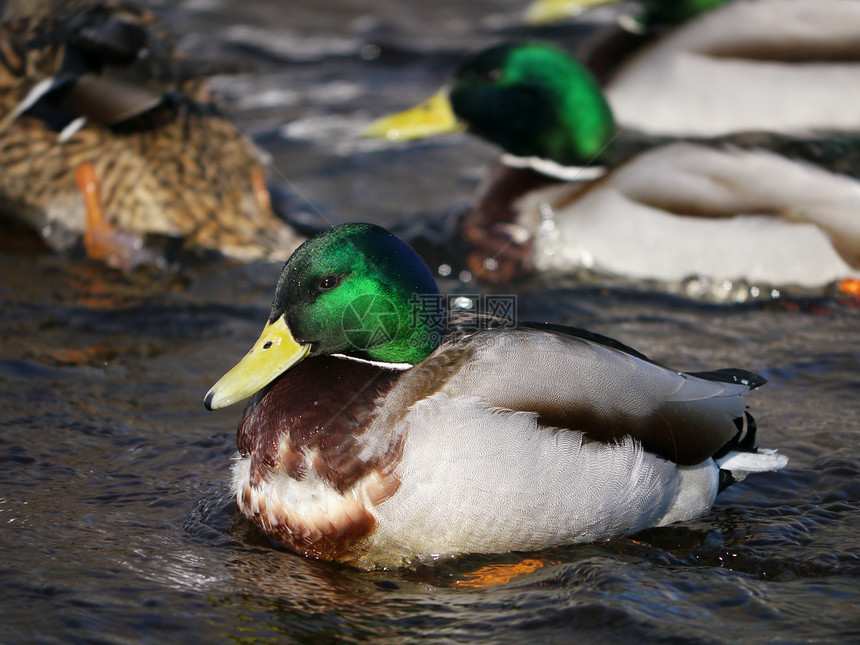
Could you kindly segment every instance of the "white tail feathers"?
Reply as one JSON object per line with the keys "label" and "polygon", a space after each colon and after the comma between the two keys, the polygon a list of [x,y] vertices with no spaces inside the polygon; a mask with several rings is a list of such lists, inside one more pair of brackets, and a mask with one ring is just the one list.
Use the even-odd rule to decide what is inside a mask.
{"label": "white tail feathers", "polygon": [[786,456],[778,454],[776,450],[760,449],[756,452],[731,452],[716,461],[719,467],[730,472],[736,481],[741,481],[750,473],[773,471],[779,470],[785,467],[789,461]]}

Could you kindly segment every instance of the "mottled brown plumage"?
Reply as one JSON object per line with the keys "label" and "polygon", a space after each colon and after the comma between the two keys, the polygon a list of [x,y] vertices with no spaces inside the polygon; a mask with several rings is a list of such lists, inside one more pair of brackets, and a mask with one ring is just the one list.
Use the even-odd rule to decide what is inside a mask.
{"label": "mottled brown plumage", "polygon": [[121,235],[124,244],[141,245],[154,235],[181,239],[186,249],[218,252],[241,260],[286,258],[301,240],[271,209],[263,178],[264,168],[259,151],[219,113],[196,66],[178,55],[150,12],[124,1],[109,1],[63,4],[63,11],[8,19],[0,27],[0,215],[17,219],[36,230],[53,249],[65,250],[77,245],[85,229],[85,207],[74,177],[81,164],[92,164],[98,185],[103,226]]}

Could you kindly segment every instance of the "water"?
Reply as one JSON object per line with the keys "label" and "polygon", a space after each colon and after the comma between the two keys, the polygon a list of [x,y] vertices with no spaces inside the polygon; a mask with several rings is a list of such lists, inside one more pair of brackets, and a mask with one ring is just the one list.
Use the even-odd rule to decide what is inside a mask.
{"label": "water", "polygon": [[[858,303],[832,298],[789,299],[735,306],[696,303],[649,291],[642,285],[598,285],[551,278],[518,284],[518,316],[584,326],[631,344],[652,357],[688,371],[736,365],[763,373],[770,382],[750,397],[763,444],[791,457],[787,470],[757,476],[722,493],[712,513],[700,520],[649,531],[606,545],[582,545],[537,553],[471,557],[410,571],[369,573],[307,560],[273,546],[239,515],[226,487],[240,409],[206,413],[201,397],[257,336],[264,321],[279,266],[208,263],[179,274],[114,275],[87,261],[57,258],[8,235],[0,246],[0,580],[4,642],[396,642],[649,641],[678,642],[856,642],[860,637],[860,483],[860,352]],[[466,200],[494,149],[457,136],[404,148],[350,140],[366,117],[419,100],[434,90],[459,51],[491,40],[516,17],[517,2],[294,2],[286,9],[274,1],[230,3],[192,0],[163,8],[185,47],[256,64],[257,74],[217,79],[238,122],[268,150],[283,173],[281,198],[311,224],[358,219],[402,226],[406,214],[443,213]],[[527,573],[483,587],[476,584],[476,571],[515,565]],[[384,43],[381,57],[360,58],[367,43]],[[442,287],[470,293],[477,287],[448,280]]]}

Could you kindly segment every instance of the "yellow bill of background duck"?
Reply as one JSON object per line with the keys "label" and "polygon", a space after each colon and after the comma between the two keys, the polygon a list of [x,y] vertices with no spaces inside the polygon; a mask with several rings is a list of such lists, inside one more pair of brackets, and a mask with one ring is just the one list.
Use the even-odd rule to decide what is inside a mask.
{"label": "yellow bill of background duck", "polygon": [[391,140],[409,140],[466,130],[466,125],[458,120],[452,109],[447,90],[443,88],[427,99],[410,109],[375,120],[365,128],[364,136],[372,138],[385,138]]}

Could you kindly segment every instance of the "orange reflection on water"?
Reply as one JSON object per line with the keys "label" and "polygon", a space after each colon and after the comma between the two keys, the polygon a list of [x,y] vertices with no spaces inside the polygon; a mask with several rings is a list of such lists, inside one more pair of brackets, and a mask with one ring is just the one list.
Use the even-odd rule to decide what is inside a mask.
{"label": "orange reflection on water", "polygon": [[532,573],[546,566],[558,563],[547,561],[531,558],[527,558],[518,563],[491,565],[483,567],[472,573],[466,575],[461,579],[456,581],[452,586],[462,588],[468,588],[479,589],[510,582],[514,578]]}

